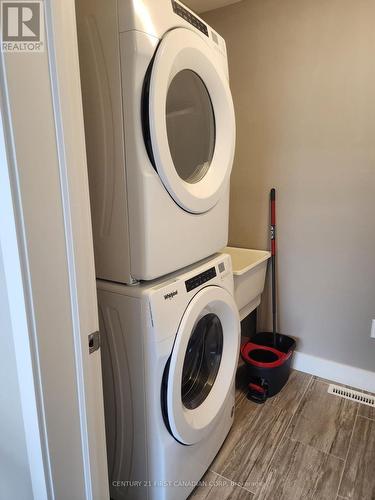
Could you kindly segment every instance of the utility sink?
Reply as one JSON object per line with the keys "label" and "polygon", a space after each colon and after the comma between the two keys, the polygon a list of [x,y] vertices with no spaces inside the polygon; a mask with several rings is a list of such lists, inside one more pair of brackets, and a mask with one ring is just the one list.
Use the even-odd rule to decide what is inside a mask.
{"label": "utility sink", "polygon": [[231,255],[234,281],[234,295],[241,321],[249,314],[259,306],[261,299],[261,295],[264,289],[267,266],[267,260],[271,257],[271,253],[267,251],[256,250],[243,248],[230,247],[226,247],[221,252]]}

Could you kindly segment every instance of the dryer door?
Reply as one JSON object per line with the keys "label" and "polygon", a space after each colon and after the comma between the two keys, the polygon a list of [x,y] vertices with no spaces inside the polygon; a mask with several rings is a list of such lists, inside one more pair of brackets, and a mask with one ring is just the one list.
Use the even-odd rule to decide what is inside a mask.
{"label": "dryer door", "polygon": [[166,400],[168,421],[171,432],[178,441],[189,445],[199,442],[209,434],[227,398],[234,380],[238,359],[240,340],[240,331],[239,318],[235,302],[231,295],[225,289],[215,286],[209,286],[199,291],[189,304],[181,321],[170,360],[167,384],[167,395]]}
{"label": "dryer door", "polygon": [[178,28],[167,33],[160,43],[147,76],[144,89],[143,110],[143,123],[145,140],[149,156],[164,185],[177,204],[187,211],[194,213],[203,213],[214,207],[222,195],[228,184],[233,163],[235,144],[235,119],[232,98],[227,77],[223,69],[213,55],[213,48],[197,34],[185,28]]}

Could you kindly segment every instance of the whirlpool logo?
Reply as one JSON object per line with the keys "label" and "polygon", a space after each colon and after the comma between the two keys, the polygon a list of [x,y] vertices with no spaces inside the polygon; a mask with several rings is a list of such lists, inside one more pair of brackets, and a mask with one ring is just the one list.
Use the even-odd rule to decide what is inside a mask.
{"label": "whirlpool logo", "polygon": [[178,291],[176,290],[174,291],[164,295],[164,299],[167,300],[172,300],[177,294],[178,296]]}

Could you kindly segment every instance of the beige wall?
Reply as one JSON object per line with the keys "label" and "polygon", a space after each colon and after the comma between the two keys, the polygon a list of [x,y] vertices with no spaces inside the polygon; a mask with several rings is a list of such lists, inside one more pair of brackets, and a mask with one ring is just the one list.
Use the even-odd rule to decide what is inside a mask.
{"label": "beige wall", "polygon": [[[371,321],[375,313],[375,0],[245,0],[240,3],[207,13],[204,18],[227,39],[232,87],[235,102],[238,128],[237,152],[232,180],[230,243],[241,247],[267,248],[268,194],[271,186],[278,188],[280,331],[299,337],[299,351],[369,370],[375,370],[375,341],[369,338]],[[266,327],[263,312],[260,327]]]}

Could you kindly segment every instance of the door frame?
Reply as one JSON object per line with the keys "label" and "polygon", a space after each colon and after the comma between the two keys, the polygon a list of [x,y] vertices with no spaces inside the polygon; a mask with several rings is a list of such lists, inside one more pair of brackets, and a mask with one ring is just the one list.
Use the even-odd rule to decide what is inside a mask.
{"label": "door frame", "polygon": [[79,68],[74,0],[44,0],[45,34],[45,51],[37,54],[1,53],[1,70],[0,91],[3,138],[0,193],[2,212],[0,242],[12,328],[7,333],[13,342],[32,490],[30,499],[109,499],[102,390],[100,350],[89,355],[88,336],[98,329],[95,275]]}

